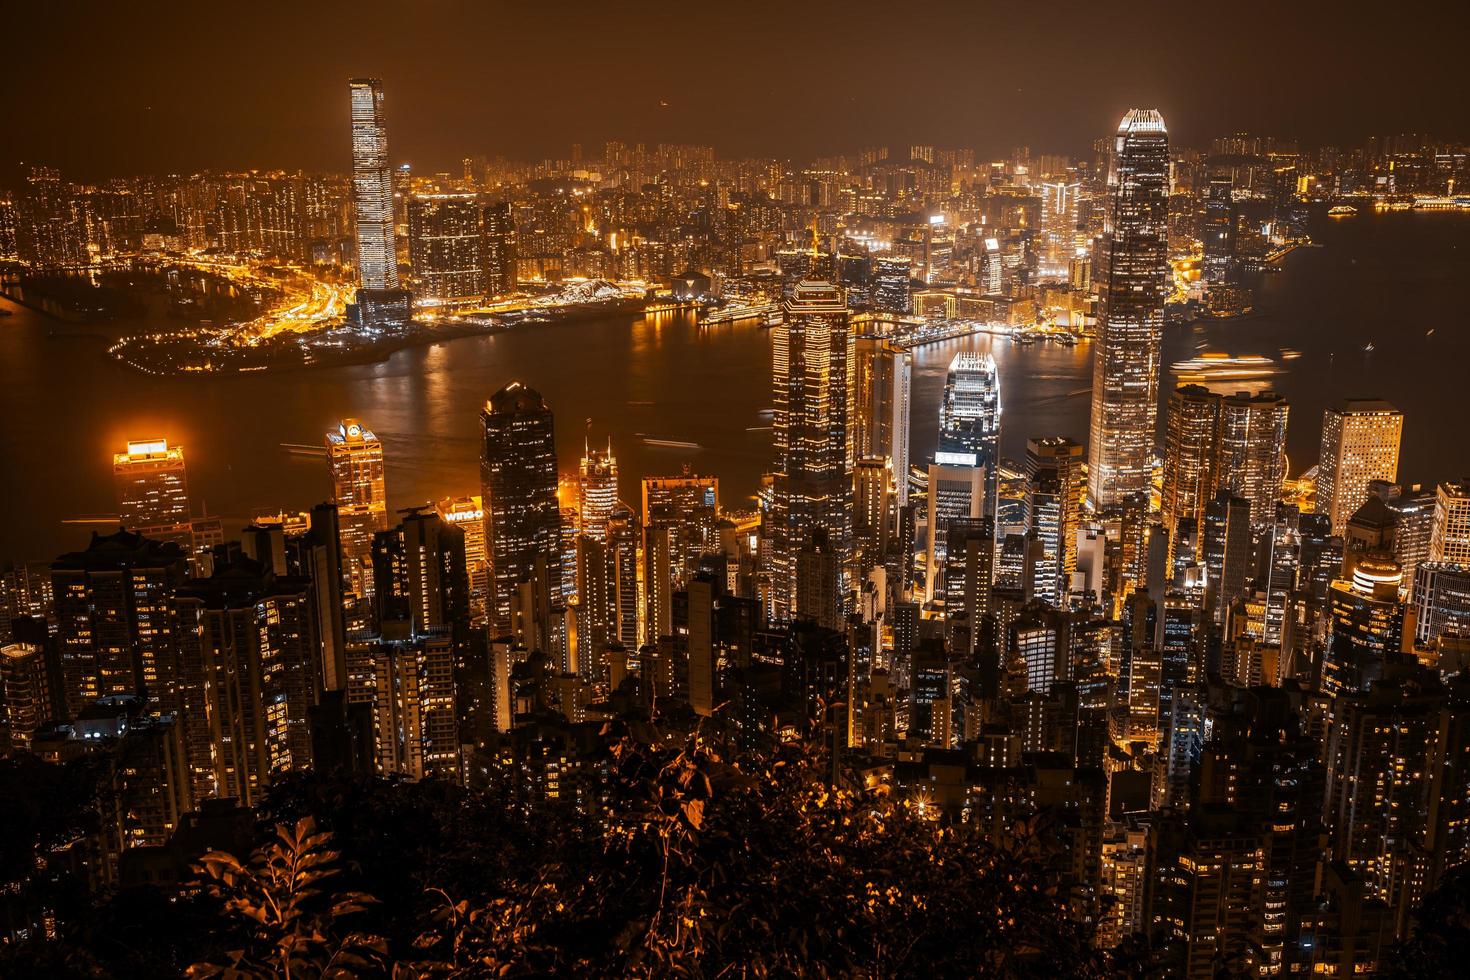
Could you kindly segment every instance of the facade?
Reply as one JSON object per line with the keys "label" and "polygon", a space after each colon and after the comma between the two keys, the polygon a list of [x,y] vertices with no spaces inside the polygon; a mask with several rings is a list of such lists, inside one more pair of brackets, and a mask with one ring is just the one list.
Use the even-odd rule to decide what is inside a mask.
{"label": "facade", "polygon": [[538,556],[544,557],[549,580],[560,594],[562,581],[561,516],[557,495],[558,479],[553,415],[538,392],[514,380],[492,395],[480,417],[482,430],[481,478],[485,517],[485,541],[490,563],[492,637],[507,635],[512,631],[511,604],[518,587],[532,574]]}
{"label": "facade", "polygon": [[783,323],[773,331],[774,440],[775,452],[771,522],[773,610],[776,619],[793,616],[798,592],[798,555],[813,544],[818,531],[825,537],[824,553],[833,556],[840,570],[834,581],[841,601],[846,592],[846,571],[852,548],[853,459],[849,431],[849,381],[853,376],[853,357],[846,301],[840,289],[824,281],[802,280],[785,303]]}
{"label": "facade", "polygon": [[1349,400],[1324,411],[1316,500],[1316,512],[1328,515],[1333,534],[1341,534],[1348,520],[1369,495],[1369,484],[1376,480],[1396,481],[1403,416],[1395,407],[1383,400]]}
{"label": "facade", "polygon": [[1028,439],[1026,468],[1028,481],[1028,527],[1042,543],[1042,555],[1038,563],[1036,586],[1037,597],[1053,605],[1062,605],[1069,591],[1071,578],[1077,563],[1077,532],[1080,525],[1081,494],[1084,490],[1082,472],[1083,447],[1064,436]]}
{"label": "facade", "polygon": [[1115,139],[1098,273],[1099,304],[1092,391],[1088,497],[1098,509],[1116,505],[1131,493],[1148,491],[1154,445],[1165,298],[1169,287],[1168,242],[1169,144],[1165,123],[1158,111],[1133,109],[1124,117]]}

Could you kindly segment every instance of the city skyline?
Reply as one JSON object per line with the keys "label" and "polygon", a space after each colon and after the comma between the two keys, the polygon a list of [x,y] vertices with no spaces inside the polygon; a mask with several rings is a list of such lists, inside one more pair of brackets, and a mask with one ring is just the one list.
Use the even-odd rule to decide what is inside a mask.
{"label": "city skyline", "polygon": [[[588,976],[1075,976],[1085,980],[1456,976],[1470,923],[1470,449],[1456,408],[1470,351],[1462,294],[1470,276],[1470,142],[1405,128],[1428,114],[1453,127],[1461,108],[1428,96],[1370,137],[1326,146],[1334,94],[1353,94],[1352,123],[1377,128],[1377,102],[1318,45],[1362,36],[1360,23],[1280,11],[1263,34],[1250,3],[1212,12],[1211,35],[1174,8],[1054,9],[1041,16],[960,4],[762,6],[734,14],[697,6],[664,24],[653,4],[544,13],[503,4],[284,9],[263,17],[287,51],[323,25],[335,42],[236,86],[170,87],[160,118],[205,98],[192,146],[210,156],[214,122],[263,135],[250,152],[337,153],[351,166],[322,172],[201,170],[106,177],[32,164],[0,204],[0,811],[10,816],[0,868],[0,974],[7,976]],[[485,139],[487,104],[527,147],[555,128],[569,152],[529,162],[469,149],[440,171],[408,157]],[[798,143],[861,137],[854,150],[797,161],[726,154],[765,135]],[[27,42],[115,24],[80,7],[27,16]],[[219,16],[123,20],[108,40],[121,47],[141,24],[175,47]],[[134,68],[98,105],[157,96],[156,81],[197,54]],[[78,66],[61,90],[116,63],[87,36],[51,66]],[[972,127],[972,115],[1007,147],[894,134]],[[58,145],[29,114],[53,97],[35,92],[19,125],[27,152]],[[635,133],[664,116],[697,139],[642,143]],[[212,52],[220,72],[252,44],[253,22]],[[169,143],[117,113],[139,158]],[[1047,141],[1082,117],[1095,136],[1060,152]],[[1391,46],[1404,85],[1439,74]],[[1289,101],[1312,122],[1257,130]],[[269,117],[255,101],[295,84]],[[1034,100],[1067,104],[1038,126]],[[583,145],[579,128],[624,130]],[[1218,122],[1250,108],[1251,130]]]}

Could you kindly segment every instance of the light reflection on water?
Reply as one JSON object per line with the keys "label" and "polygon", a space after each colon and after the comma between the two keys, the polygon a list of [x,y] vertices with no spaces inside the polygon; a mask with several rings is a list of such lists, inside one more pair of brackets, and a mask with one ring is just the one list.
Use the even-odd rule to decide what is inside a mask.
{"label": "light reflection on water", "polygon": [[[753,492],[769,459],[769,333],[750,323],[699,328],[682,312],[535,327],[404,351],[381,364],[203,380],[144,377],[103,359],[107,338],[131,331],[125,323],[73,329],[24,310],[0,319],[0,512],[24,517],[6,522],[0,532],[0,559],[43,558],[85,542],[87,530],[59,523],[69,517],[113,511],[109,454],[128,438],[164,434],[187,449],[191,496],[225,518],[243,522],[255,508],[304,508],[326,497],[325,463],[284,451],[282,443],[316,444],[340,417],[359,416],[380,433],[387,451],[390,506],[400,508],[452,493],[473,492],[478,484],[477,416],[488,395],[514,377],[540,389],[556,413],[561,467],[573,469],[590,419],[593,440],[613,439],[627,500],[636,500],[640,475],[677,472],[683,463],[721,478],[723,500],[739,505]],[[1386,396],[1406,411],[1402,477],[1423,482],[1470,472],[1470,446],[1459,432],[1458,399],[1470,345],[1460,294],[1470,275],[1470,215],[1368,215],[1316,229],[1327,248],[1299,250],[1286,260],[1286,272],[1264,278],[1255,316],[1168,329],[1163,364],[1196,355],[1198,348],[1276,357],[1284,346],[1303,352],[1266,383],[1292,400],[1288,453],[1298,469],[1316,461],[1322,407],[1342,397]],[[943,377],[951,357],[964,348],[993,352],[1002,375],[1002,453],[1021,456],[1028,436],[1063,435],[1085,441],[1092,349],[975,336],[916,350],[912,458],[922,460],[934,447]],[[648,445],[644,437],[699,443],[699,450]]]}

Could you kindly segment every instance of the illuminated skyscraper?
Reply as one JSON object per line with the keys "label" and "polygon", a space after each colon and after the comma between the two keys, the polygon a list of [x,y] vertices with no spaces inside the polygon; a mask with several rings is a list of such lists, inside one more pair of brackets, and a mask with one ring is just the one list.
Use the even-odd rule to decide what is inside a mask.
{"label": "illuminated skyscraper", "polygon": [[350,80],[353,157],[353,197],[355,210],[358,248],[358,269],[360,284],[365,290],[395,290],[399,287],[393,227],[393,180],[388,156],[383,104],[384,94],[381,79],[358,78]]}
{"label": "illuminated skyscraper", "polygon": [[182,447],[168,445],[165,438],[129,442],[125,452],[114,454],[113,471],[120,521],[126,527],[131,529],[188,523],[190,514],[185,463]]}
{"label": "illuminated skyscraper", "polygon": [[607,541],[607,524],[618,505],[618,467],[609,442],[607,450],[593,450],[588,447],[580,463],[578,486],[578,504],[582,533],[600,542]]}
{"label": "illuminated skyscraper", "polygon": [[817,531],[825,532],[827,549],[840,570],[835,582],[841,604],[846,588],[846,568],[851,552],[853,459],[849,442],[849,382],[854,372],[846,303],[841,290],[825,282],[805,280],[797,284],[785,305],[783,323],[773,331],[773,361],[775,462],[772,513],[774,612],[779,618],[793,615],[798,591],[798,555],[812,544]]}
{"label": "illuminated skyscraper", "polygon": [[373,536],[388,527],[382,444],[373,432],[357,419],[343,419],[336,430],[326,433],[326,444],[332,482],[332,502],[337,505],[345,576],[348,589],[359,597],[372,595],[371,553]]}
{"label": "illuminated skyscraper", "polygon": [[1437,487],[1429,552],[1429,561],[1470,565],[1470,478],[1443,482]]}
{"label": "illuminated skyscraper", "polygon": [[481,253],[484,264],[484,290],[487,296],[493,297],[502,296],[515,290],[517,283],[516,263],[517,259],[517,231],[509,203],[498,203],[485,206],[482,217],[482,233],[483,237]]}
{"label": "illuminated skyscraper", "polygon": [[908,501],[909,444],[912,356],[908,350],[884,338],[860,336],[853,341],[856,350],[854,392],[853,447],[856,458],[885,458],[890,461],[893,485],[890,489],[897,507],[904,507]]}
{"label": "illuminated skyscraper", "polygon": [[1373,480],[1396,481],[1403,414],[1384,400],[1350,400],[1324,411],[1320,460],[1317,479],[1316,512],[1328,515],[1333,534],[1341,534],[1349,518],[1370,495],[1369,485]]}
{"label": "illuminated skyscraper", "polygon": [[948,466],[976,466],[985,468],[985,497],[983,514],[995,514],[999,462],[999,446],[1001,415],[1000,386],[997,367],[992,355],[963,350],[953,358],[949,367],[940,410],[939,440],[935,456],[935,463]]}
{"label": "illuminated skyscraper", "polygon": [[485,292],[480,206],[475,194],[428,194],[414,196],[408,203],[409,253],[418,296],[440,302],[481,298]]}
{"label": "illuminated skyscraper", "polygon": [[1158,111],[1133,109],[1123,118],[1115,140],[1098,273],[1099,304],[1092,390],[1088,496],[1097,508],[1112,507],[1129,494],[1148,491],[1155,434],[1164,306],[1169,280],[1167,225],[1169,181],[1169,143],[1164,121]]}
{"label": "illuminated skyscraper", "polygon": [[1030,529],[1043,544],[1043,554],[1038,563],[1036,596],[1052,605],[1064,605],[1072,574],[1076,568],[1076,543],[1082,487],[1082,446],[1065,436],[1028,439],[1026,464],[1029,494],[1028,508]]}
{"label": "illuminated skyscraper", "polygon": [[[1163,526],[1170,536],[1172,550],[1177,554],[1178,526],[1180,521],[1189,520],[1197,533],[1204,525],[1204,510],[1218,486],[1221,397],[1203,386],[1190,384],[1177,387],[1170,395],[1167,412],[1161,508]],[[1198,544],[1198,533],[1193,540]]]}
{"label": "illuminated skyscraper", "polygon": [[1078,182],[1057,181],[1041,183],[1042,207],[1041,211],[1042,257],[1049,267],[1047,271],[1054,275],[1068,272],[1068,262],[1075,256],[1081,186]]}
{"label": "illuminated skyscraper", "polygon": [[1222,399],[1219,475],[1218,485],[1250,501],[1252,525],[1259,527],[1274,521],[1285,475],[1285,444],[1289,406],[1285,398],[1269,391],[1253,395],[1242,393]]}
{"label": "illuminated skyscraper", "polygon": [[512,631],[511,603],[518,587],[531,576],[538,556],[545,559],[548,579],[560,593],[562,577],[561,516],[557,494],[558,476],[554,437],[554,417],[538,392],[514,380],[492,395],[480,417],[482,428],[481,476],[486,528],[486,547],[490,562],[492,638],[507,635]]}

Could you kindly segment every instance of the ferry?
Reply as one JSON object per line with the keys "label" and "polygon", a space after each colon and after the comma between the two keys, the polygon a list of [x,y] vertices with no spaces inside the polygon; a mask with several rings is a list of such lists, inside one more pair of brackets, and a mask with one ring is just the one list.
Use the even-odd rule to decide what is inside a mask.
{"label": "ferry", "polygon": [[1343,217],[1356,215],[1358,211],[1356,207],[1346,204],[1334,206],[1328,210],[1328,215],[1335,217]]}
{"label": "ferry", "polygon": [[1186,380],[1219,381],[1228,380],[1247,380],[1261,378],[1281,373],[1281,367],[1275,360],[1261,355],[1246,355],[1234,356],[1220,352],[1206,352],[1197,357],[1174,362],[1170,369],[1179,377]]}

